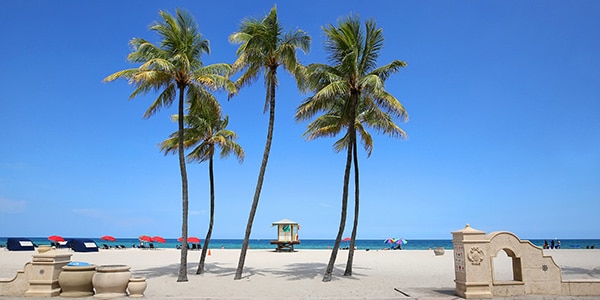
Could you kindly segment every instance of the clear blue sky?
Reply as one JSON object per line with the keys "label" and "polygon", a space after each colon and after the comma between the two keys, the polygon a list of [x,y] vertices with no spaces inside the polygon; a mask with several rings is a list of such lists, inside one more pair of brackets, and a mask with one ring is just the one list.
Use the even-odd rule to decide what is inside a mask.
{"label": "clear blue sky", "polygon": [[[524,238],[600,238],[600,227],[597,223],[600,200],[600,1],[320,1],[278,1],[279,21],[288,29],[302,28],[313,37],[311,53],[299,56],[303,63],[326,62],[321,27],[353,13],[375,20],[384,31],[385,44],[378,62],[382,65],[399,58],[409,65],[388,80],[386,88],[406,106],[411,120],[401,125],[410,137],[405,141],[376,136],[372,157],[360,156],[362,206],[358,238],[451,239],[451,231],[460,229],[467,223],[483,231],[509,230]],[[0,23],[0,129],[0,236],[43,236],[52,235],[96,237],[107,234],[125,238],[146,234],[177,238],[181,231],[181,192],[177,157],[161,155],[156,145],[177,128],[168,117],[175,112],[175,106],[144,121],[141,116],[155,98],[154,93],[128,101],[133,88],[124,81],[101,83],[104,77],[116,71],[134,66],[126,61],[131,37],[158,38],[147,27],[159,18],[158,11],[185,8],[194,15],[204,36],[210,41],[211,55],[203,58],[205,63],[233,62],[237,46],[228,43],[228,36],[237,30],[243,17],[263,17],[276,1],[3,1]],[[275,135],[252,238],[268,239],[277,235],[270,223],[286,217],[301,223],[300,238],[334,239],[338,229],[345,154],[332,151],[333,138],[307,142],[301,138],[307,124],[293,121],[294,110],[307,95],[299,94],[286,71],[279,71]],[[264,145],[268,116],[263,114],[264,90],[262,79],[228,102],[224,94],[217,95],[247,155],[241,166],[235,159],[216,160],[216,220],[213,238],[243,238]],[[190,202],[190,234],[204,238],[208,222],[208,164],[189,164]]]}

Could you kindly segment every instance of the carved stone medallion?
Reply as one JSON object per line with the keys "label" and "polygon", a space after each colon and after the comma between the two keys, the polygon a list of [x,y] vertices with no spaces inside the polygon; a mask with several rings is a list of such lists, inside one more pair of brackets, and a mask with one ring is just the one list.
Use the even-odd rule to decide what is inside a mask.
{"label": "carved stone medallion", "polygon": [[473,265],[480,265],[481,261],[483,261],[484,253],[479,247],[471,247],[469,250],[467,257],[468,257],[469,261],[471,261]]}

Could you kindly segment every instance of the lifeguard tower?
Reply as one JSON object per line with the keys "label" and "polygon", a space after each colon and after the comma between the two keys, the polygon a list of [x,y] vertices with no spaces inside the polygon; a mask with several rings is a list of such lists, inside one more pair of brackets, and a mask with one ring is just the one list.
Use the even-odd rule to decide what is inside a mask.
{"label": "lifeguard tower", "polygon": [[282,220],[272,223],[273,226],[277,226],[277,230],[278,234],[277,240],[270,241],[271,244],[277,245],[276,252],[286,251],[293,252],[294,250],[294,245],[300,244],[298,237],[298,231],[300,227],[298,223],[287,219],[282,219]]}

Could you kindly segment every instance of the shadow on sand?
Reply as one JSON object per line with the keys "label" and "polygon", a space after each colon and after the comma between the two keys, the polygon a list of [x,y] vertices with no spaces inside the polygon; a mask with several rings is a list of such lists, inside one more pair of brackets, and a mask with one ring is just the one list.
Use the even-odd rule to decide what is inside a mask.
{"label": "shadow on sand", "polygon": [[600,268],[589,269],[581,268],[571,267],[565,266],[567,267],[561,267],[561,270],[564,275],[582,275],[584,274],[594,278],[600,278]]}
{"label": "shadow on sand", "polygon": [[[258,269],[250,267],[244,267],[244,278],[248,278],[254,276],[271,276],[285,278],[292,281],[307,279],[313,279],[322,277],[327,265],[324,263],[291,263],[276,269]],[[167,276],[174,278],[178,278],[179,267],[179,263],[153,268],[141,269],[133,271],[134,276],[142,276],[148,278]],[[236,268],[226,267],[219,263],[210,263],[205,265],[205,274],[214,274],[219,277],[234,277]],[[355,266],[353,268],[353,276],[343,277],[344,268],[335,267],[332,280],[337,280],[341,277],[348,279],[358,280],[365,275],[359,271],[366,269]],[[195,276],[198,267],[198,263],[188,263],[188,276]]]}

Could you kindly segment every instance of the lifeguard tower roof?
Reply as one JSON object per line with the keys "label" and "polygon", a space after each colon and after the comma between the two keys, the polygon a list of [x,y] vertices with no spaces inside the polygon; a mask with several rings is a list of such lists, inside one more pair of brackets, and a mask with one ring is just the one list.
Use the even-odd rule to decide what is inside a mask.
{"label": "lifeguard tower roof", "polygon": [[273,226],[282,225],[298,225],[298,223],[290,220],[288,219],[283,219],[272,223]]}

